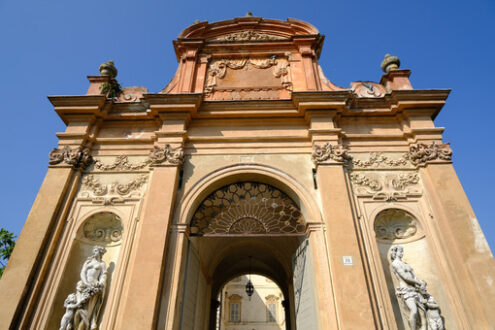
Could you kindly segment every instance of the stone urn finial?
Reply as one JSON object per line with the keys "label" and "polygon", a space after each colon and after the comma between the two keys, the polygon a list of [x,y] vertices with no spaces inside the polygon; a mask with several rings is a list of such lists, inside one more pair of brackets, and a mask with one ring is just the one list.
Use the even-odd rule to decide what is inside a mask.
{"label": "stone urn finial", "polygon": [[113,79],[116,77],[118,72],[115,66],[113,61],[112,60],[101,64],[99,68],[100,74],[102,76],[108,76]]}
{"label": "stone urn finial", "polygon": [[247,12],[245,16],[248,17],[253,17],[253,16],[252,12]]}
{"label": "stone urn finial", "polygon": [[393,56],[389,54],[386,54],[381,64],[381,68],[385,73],[389,73],[387,72],[398,70],[400,66],[400,61],[398,57],[397,56]]}

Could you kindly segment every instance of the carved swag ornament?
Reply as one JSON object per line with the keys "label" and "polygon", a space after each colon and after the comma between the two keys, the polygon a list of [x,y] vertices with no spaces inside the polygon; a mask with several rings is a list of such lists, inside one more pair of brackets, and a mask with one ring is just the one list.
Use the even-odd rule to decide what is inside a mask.
{"label": "carved swag ornament", "polygon": [[115,182],[109,185],[103,184],[92,175],[86,175],[82,180],[82,185],[92,191],[94,195],[99,196],[103,196],[109,193],[113,194],[117,193],[119,195],[123,196],[128,194],[135,190],[139,189],[143,185],[147,182],[148,175],[141,175],[134,179],[124,184],[122,183]]}
{"label": "carved swag ornament", "polygon": [[[434,141],[430,144],[420,143],[410,146],[409,152],[403,154],[397,159],[391,159],[379,152],[371,152],[369,158],[366,160],[354,159],[342,145],[332,146],[327,141],[323,146],[317,145],[313,146],[312,158],[314,163],[319,163],[331,160],[339,162],[343,162],[345,166],[353,168],[364,168],[395,167],[406,166],[410,164],[414,166],[423,165],[429,162],[438,160],[449,161],[452,159],[452,151],[449,143],[437,144]],[[398,182],[399,186],[403,184]]]}
{"label": "carved swag ornament", "polygon": [[85,168],[91,164],[93,160],[90,152],[89,148],[84,148],[80,147],[74,148],[70,148],[69,146],[65,146],[62,148],[55,148],[50,152],[49,157],[49,165],[56,165],[62,163],[70,165],[76,168]]}

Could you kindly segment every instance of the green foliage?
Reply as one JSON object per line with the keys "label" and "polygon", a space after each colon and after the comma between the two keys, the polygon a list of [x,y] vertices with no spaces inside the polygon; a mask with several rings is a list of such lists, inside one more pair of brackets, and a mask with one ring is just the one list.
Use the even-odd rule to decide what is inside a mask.
{"label": "green foliage", "polygon": [[16,236],[12,233],[4,229],[5,228],[0,228],[0,279],[2,275],[6,265],[14,249]]}
{"label": "green foliage", "polygon": [[101,92],[106,94],[107,92],[109,98],[118,97],[121,92],[121,85],[115,79],[111,79],[110,83],[108,82],[103,83],[100,87]]}

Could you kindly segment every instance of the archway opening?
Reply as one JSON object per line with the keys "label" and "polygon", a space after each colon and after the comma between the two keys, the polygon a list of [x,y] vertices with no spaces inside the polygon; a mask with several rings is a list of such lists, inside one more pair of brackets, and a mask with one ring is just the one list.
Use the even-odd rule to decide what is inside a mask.
{"label": "archway opening", "polygon": [[[190,232],[187,246],[181,302],[180,328],[194,329],[199,328],[217,329],[222,325],[221,310],[224,286],[234,279],[247,274],[256,274],[270,279],[279,289],[282,297],[278,305],[283,306],[283,323],[275,323],[285,329],[295,329],[297,323],[299,328],[299,319],[315,319],[316,315],[304,315],[300,313],[317,313],[315,306],[304,309],[298,307],[301,301],[314,305],[314,286],[311,279],[314,275],[311,254],[308,245],[306,223],[297,203],[283,191],[267,183],[251,181],[233,182],[219,188],[204,198],[195,211],[189,224]],[[302,298],[305,293],[307,297]]]}
{"label": "archway opening", "polygon": [[[216,330],[232,330],[236,329],[240,326],[251,329],[264,330],[279,330],[286,329],[285,318],[286,313],[284,306],[288,306],[281,289],[276,282],[267,277],[256,274],[246,274],[236,277],[225,283],[216,299],[220,302],[217,309],[216,318]],[[247,283],[251,283],[253,289],[250,295],[246,289]]]}

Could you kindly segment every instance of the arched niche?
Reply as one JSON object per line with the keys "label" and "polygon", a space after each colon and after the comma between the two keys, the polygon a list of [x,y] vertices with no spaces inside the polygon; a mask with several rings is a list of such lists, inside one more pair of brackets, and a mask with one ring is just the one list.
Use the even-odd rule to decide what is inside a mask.
{"label": "arched niche", "polygon": [[398,285],[398,281],[392,270],[391,263],[390,252],[392,247],[399,245],[403,247],[404,255],[402,259],[405,262],[412,268],[417,278],[426,282],[428,292],[434,296],[440,305],[442,310],[442,314],[447,321],[447,328],[455,328],[451,322],[452,318],[452,314],[449,308],[449,301],[438,274],[438,266],[435,262],[435,259],[428,242],[428,238],[425,234],[424,225],[411,211],[401,207],[381,209],[376,215],[373,222],[373,228],[389,296],[391,303],[395,320],[397,324],[398,329],[409,329],[408,320],[408,311],[402,300],[397,298],[396,293],[396,288]]}
{"label": "arched niche", "polygon": [[107,276],[106,291],[99,319],[101,321],[111,286],[113,276],[119,255],[124,229],[121,218],[115,213],[107,211],[101,211],[99,212],[94,212],[86,217],[79,225],[76,231],[70,247],[70,251],[57,291],[48,324],[49,329],[59,329],[61,319],[65,311],[64,302],[68,295],[76,291],[76,285],[80,278],[80,274],[83,264],[93,253],[94,246],[103,246],[106,251],[102,258],[107,267]]}

